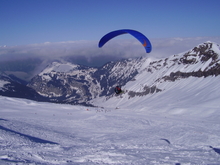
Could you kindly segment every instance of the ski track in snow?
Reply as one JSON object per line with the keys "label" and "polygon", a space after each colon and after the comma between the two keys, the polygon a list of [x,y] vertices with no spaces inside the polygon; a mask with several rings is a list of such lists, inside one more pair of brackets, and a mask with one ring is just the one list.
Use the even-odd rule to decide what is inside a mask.
{"label": "ski track in snow", "polygon": [[0,97],[1,110],[0,113],[0,164],[98,164],[179,164],[219,164],[220,160],[220,131],[219,133],[220,123],[218,120],[210,120],[207,118],[193,118],[191,117],[187,118],[180,115],[167,115],[140,110],[117,108],[95,108],[79,106],[63,105],[47,103],[40,103],[28,100]]}

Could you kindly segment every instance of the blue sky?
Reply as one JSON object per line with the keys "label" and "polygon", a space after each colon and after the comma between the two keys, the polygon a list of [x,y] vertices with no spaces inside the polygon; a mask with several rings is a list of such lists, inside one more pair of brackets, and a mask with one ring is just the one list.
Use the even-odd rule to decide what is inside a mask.
{"label": "blue sky", "polygon": [[106,33],[110,31],[124,28],[135,29],[141,32],[150,38],[192,37],[213,36],[220,36],[220,0],[0,0],[0,21],[1,25],[0,34],[0,45],[7,45],[11,46],[16,45],[22,45],[38,43],[85,40],[98,40]]}
{"label": "blue sky", "polygon": [[[64,56],[73,56],[77,60],[84,61],[81,63],[92,65],[97,65],[97,59],[100,61],[98,65],[103,64],[111,60],[134,57],[147,56],[144,49],[131,35],[122,35],[112,40],[102,48],[98,48],[99,39],[108,32],[120,29],[134,29],[141,32],[149,38],[153,47],[152,52],[147,55],[159,58],[168,56],[188,50],[201,43],[208,41],[220,43],[220,0],[0,0],[0,60],[16,59],[19,57],[29,57],[38,56],[52,58],[58,58]],[[7,45],[7,47],[2,46]]]}

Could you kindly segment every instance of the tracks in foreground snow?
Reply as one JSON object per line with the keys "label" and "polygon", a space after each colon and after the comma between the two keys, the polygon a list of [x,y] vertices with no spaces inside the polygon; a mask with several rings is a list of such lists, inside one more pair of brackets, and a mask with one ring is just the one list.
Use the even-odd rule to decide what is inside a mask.
{"label": "tracks in foreground snow", "polygon": [[157,115],[152,115],[142,112],[136,112],[124,109],[111,109],[104,111],[97,112],[97,108],[89,108],[79,107],[74,110],[69,107],[53,105],[54,111],[38,111],[37,107],[33,107],[31,112],[26,106],[26,110],[19,110],[15,113],[8,111],[1,113],[0,128],[0,163],[29,164],[33,163],[40,164],[179,164],[189,163],[194,164],[207,164],[220,162],[220,157],[217,151],[220,143],[219,137],[220,133],[217,131],[219,127],[219,123],[172,117],[170,116],[166,117]]}

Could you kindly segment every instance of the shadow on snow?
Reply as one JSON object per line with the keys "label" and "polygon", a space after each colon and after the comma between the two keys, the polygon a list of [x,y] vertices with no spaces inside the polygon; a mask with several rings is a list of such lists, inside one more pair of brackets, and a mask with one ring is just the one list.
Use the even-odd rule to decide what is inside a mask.
{"label": "shadow on snow", "polygon": [[159,140],[164,140],[165,141],[169,144],[171,144],[169,140],[167,139],[162,138]]}
{"label": "shadow on snow", "polygon": [[38,143],[44,143],[55,144],[59,144],[51,141],[50,141],[35,137],[21,133],[18,132],[4,127],[2,126],[0,126],[0,130],[2,130],[13,133],[17,134],[26,138],[33,142]]}
{"label": "shadow on snow", "polygon": [[220,149],[216,148],[213,148],[212,146],[208,146],[216,152],[216,153],[220,154]]}
{"label": "shadow on snow", "polygon": [[8,120],[4,119],[0,118],[0,120],[6,121]]}

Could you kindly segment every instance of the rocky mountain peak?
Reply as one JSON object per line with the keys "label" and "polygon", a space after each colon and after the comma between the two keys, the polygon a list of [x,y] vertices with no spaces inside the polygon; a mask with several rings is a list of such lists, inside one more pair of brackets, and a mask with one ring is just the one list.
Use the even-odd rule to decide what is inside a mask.
{"label": "rocky mountain peak", "polygon": [[215,61],[218,60],[219,56],[218,51],[216,52],[218,45],[210,42],[206,42],[206,43],[201,44],[184,54],[182,58],[179,60],[185,64],[191,64],[196,63],[200,61],[204,63],[211,59],[213,62],[217,62]]}

